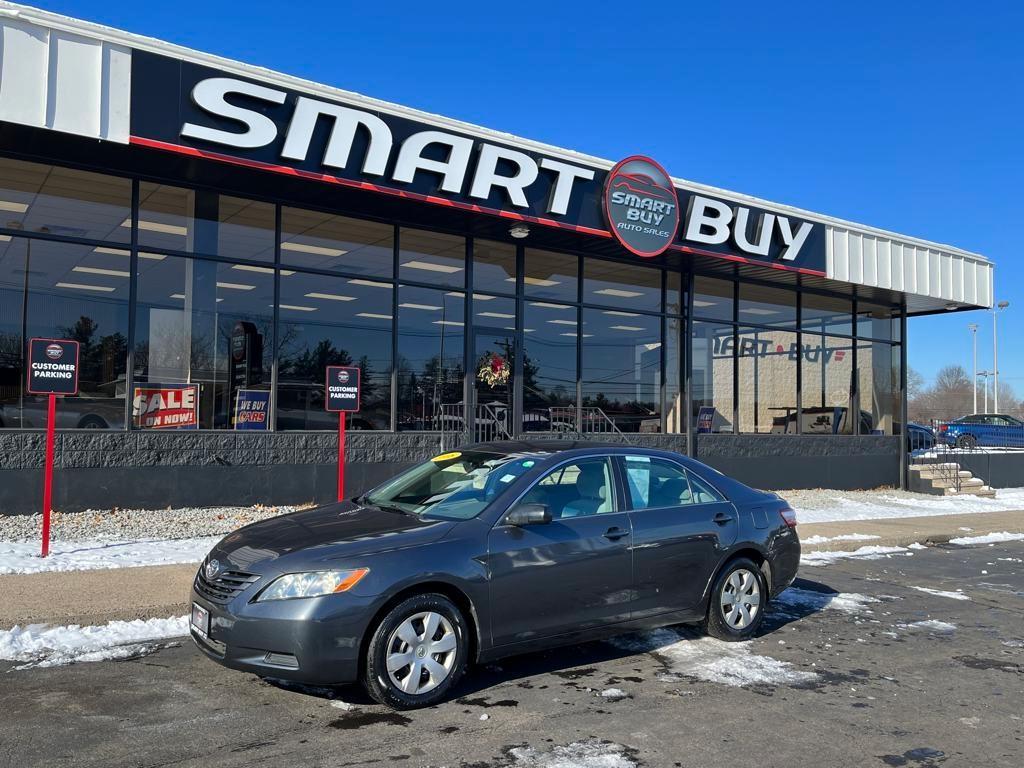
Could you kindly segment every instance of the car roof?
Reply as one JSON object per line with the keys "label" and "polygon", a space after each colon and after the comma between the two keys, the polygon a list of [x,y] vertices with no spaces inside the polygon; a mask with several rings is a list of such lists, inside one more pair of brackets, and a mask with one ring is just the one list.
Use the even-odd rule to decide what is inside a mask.
{"label": "car roof", "polygon": [[511,440],[483,442],[462,446],[462,450],[474,450],[483,452],[502,453],[517,453],[552,454],[575,450],[585,450],[615,448],[631,448],[632,446],[620,443],[588,440],[542,439],[529,440]]}

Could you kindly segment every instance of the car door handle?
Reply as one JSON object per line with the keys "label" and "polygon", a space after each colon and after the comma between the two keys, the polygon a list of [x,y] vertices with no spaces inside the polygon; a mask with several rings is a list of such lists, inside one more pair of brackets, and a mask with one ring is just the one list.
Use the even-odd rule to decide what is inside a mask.
{"label": "car door handle", "polygon": [[612,527],[606,531],[603,535],[606,539],[613,541],[629,536],[630,532],[625,529],[617,527]]}
{"label": "car door handle", "polygon": [[714,516],[713,520],[716,524],[723,525],[734,519],[732,515],[724,512],[719,512]]}

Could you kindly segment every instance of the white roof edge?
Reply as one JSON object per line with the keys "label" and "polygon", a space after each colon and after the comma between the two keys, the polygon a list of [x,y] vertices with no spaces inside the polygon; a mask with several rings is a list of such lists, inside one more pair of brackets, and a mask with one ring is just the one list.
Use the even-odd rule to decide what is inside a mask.
{"label": "white roof edge", "polygon": [[[271,82],[286,88],[302,91],[328,99],[340,99],[354,101],[368,108],[493,140],[554,157],[607,170],[614,166],[615,162],[454,119],[404,106],[323,84],[137,34],[16,3],[0,0],[0,18],[18,19],[75,34],[95,37],[108,42],[219,68],[243,76]],[[840,229],[851,230],[951,253],[988,264],[990,260],[983,255],[952,246],[901,234],[736,192],[672,176],[672,180],[678,186],[689,191],[710,194],[750,205],[776,210]]]}

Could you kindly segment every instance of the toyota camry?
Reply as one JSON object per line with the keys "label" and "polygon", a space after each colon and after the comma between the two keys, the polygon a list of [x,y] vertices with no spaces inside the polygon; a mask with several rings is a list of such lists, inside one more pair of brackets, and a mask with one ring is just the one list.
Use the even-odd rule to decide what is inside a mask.
{"label": "toyota camry", "polygon": [[711,636],[727,641],[748,639],[758,631],[768,601],[796,578],[800,552],[794,513],[778,495],[754,490],[698,462],[675,453],[626,446],[552,441],[481,443],[433,457],[359,497],[254,523],[228,535],[210,552],[197,573],[192,590],[191,631],[195,643],[209,657],[226,666],[266,677],[318,685],[362,682],[373,699],[397,709],[435,704],[450,692],[470,663],[676,623],[700,623]]}

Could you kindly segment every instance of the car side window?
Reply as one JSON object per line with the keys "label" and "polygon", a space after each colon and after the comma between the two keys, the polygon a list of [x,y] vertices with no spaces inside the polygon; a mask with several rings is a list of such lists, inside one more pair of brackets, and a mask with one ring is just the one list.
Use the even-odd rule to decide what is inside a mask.
{"label": "car side window", "polygon": [[616,510],[615,498],[609,462],[604,458],[588,458],[559,466],[541,479],[521,499],[520,504],[544,504],[554,520],[612,512]]}
{"label": "car side window", "polygon": [[646,456],[628,456],[624,456],[627,482],[633,509],[647,509],[671,507],[695,503],[691,487],[685,471],[674,463]]}
{"label": "car side window", "polygon": [[725,501],[724,497],[705,481],[692,472],[687,471],[687,473],[694,502],[699,504],[720,502]]}

